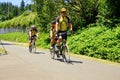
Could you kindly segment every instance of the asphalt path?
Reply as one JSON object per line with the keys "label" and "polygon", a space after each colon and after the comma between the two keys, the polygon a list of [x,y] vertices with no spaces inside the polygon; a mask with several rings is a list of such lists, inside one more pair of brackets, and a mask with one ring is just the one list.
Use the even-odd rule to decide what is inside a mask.
{"label": "asphalt path", "polygon": [[49,50],[37,49],[37,52],[35,53],[29,53],[28,48],[24,46],[18,45],[8,42],[3,42],[5,48],[8,52],[8,55],[1,55],[0,58],[0,80],[120,80],[120,66],[114,64],[104,63],[100,61],[96,61],[94,60],[81,58],[73,56],[71,56],[71,60],[69,64],[62,62],[61,58],[57,59],[54,60],[50,58],[50,55]]}

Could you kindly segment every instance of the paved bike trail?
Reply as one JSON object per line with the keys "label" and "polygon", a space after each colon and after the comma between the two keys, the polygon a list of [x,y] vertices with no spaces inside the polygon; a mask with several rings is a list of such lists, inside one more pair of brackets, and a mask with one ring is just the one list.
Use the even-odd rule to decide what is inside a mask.
{"label": "paved bike trail", "polygon": [[54,60],[50,58],[49,51],[47,50],[43,50],[37,49],[37,52],[32,54],[28,52],[28,48],[24,46],[18,45],[16,45],[12,43],[8,42],[5,42],[3,43],[5,48],[8,52],[8,55],[4,55],[0,56],[0,80],[120,80],[120,66],[113,64],[108,64],[96,61],[90,59],[86,59],[75,57],[71,57],[71,62],[68,64],[65,63],[60,60],[62,59],[58,59]]}

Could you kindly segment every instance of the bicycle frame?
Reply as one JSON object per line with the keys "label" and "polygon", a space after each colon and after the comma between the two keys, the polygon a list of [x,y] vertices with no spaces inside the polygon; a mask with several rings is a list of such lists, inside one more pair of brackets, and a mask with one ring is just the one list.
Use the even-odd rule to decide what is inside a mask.
{"label": "bicycle frame", "polygon": [[[52,50],[50,52],[52,56],[52,59],[54,59],[56,53],[57,56],[59,54],[60,56],[60,53],[62,57],[64,62],[69,62],[70,61],[69,50],[67,45],[65,39],[62,39],[62,42],[59,43],[61,43],[60,46],[59,51],[55,51],[55,44]],[[66,34],[66,32],[64,33],[60,33],[59,35],[61,36],[65,34]]]}
{"label": "bicycle frame", "polygon": [[32,40],[31,46],[29,46],[29,51],[30,53],[33,52],[33,49],[35,53],[36,51],[36,46],[35,42],[36,40],[35,39],[37,38],[33,37]]}

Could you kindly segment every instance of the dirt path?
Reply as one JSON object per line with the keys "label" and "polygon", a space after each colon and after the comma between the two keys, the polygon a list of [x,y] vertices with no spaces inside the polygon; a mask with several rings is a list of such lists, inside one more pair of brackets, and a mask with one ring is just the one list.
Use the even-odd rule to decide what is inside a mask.
{"label": "dirt path", "polygon": [[87,60],[79,58],[72,57],[71,60],[70,64],[67,64],[63,62],[62,63],[60,59],[56,60],[54,60],[50,58],[49,51],[41,50],[37,50],[37,53],[31,54],[28,52],[28,48],[26,47],[21,46],[12,44],[10,43],[4,43],[4,45],[7,51],[8,51],[8,55],[6,55],[0,56],[0,80],[120,80],[120,67],[115,65],[106,64],[99,62],[91,60]]}

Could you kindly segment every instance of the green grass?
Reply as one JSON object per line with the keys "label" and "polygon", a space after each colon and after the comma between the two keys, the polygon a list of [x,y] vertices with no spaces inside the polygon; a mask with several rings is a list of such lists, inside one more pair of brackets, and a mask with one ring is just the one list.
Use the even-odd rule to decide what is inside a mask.
{"label": "green grass", "polygon": [[8,40],[9,41],[22,42],[28,42],[28,37],[26,33],[18,32],[14,32],[12,33],[0,34],[1,39]]}
{"label": "green grass", "polygon": [[[0,38],[4,40],[11,41],[24,43],[28,43],[29,41],[28,33],[18,32],[11,32],[13,33],[0,34]],[[43,48],[49,48],[49,33],[40,33],[39,35],[39,39],[37,39],[36,44],[38,47]]]}
{"label": "green grass", "polygon": [[[80,55],[79,54],[88,56],[97,58],[111,61],[120,63],[120,27],[117,27],[111,30],[111,29],[104,27],[97,26],[95,27],[90,27],[81,31],[77,31],[75,34],[68,36],[68,40],[67,42],[71,52],[75,54],[76,54]],[[17,32],[15,33],[10,33],[4,34],[0,34],[0,37],[5,40],[15,41],[19,42],[23,42],[27,43],[28,41],[28,37],[26,33]],[[49,33],[45,33],[41,32],[40,34],[40,38],[37,40],[36,45],[41,48],[46,48],[48,49],[50,44],[48,43],[50,42],[49,37]]]}
{"label": "green grass", "polygon": [[3,50],[5,49],[0,48],[0,54],[4,54],[2,55],[7,54],[7,51]]}

